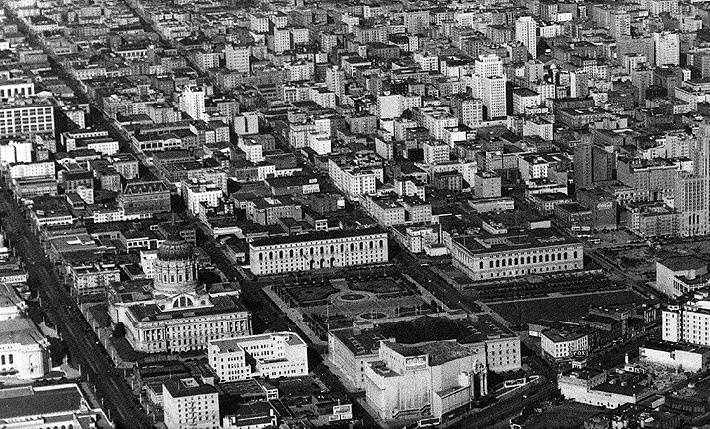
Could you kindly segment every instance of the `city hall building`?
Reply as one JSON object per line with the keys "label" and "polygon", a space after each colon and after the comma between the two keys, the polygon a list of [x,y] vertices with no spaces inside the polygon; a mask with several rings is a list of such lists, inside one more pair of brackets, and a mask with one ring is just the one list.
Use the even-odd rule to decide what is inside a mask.
{"label": "city hall building", "polygon": [[450,248],[454,267],[458,268],[474,280],[486,280],[515,277],[529,274],[562,272],[583,269],[583,245],[575,239],[555,233],[551,230],[541,229],[520,232],[478,236],[462,236],[450,238]]}
{"label": "city hall building", "polygon": [[254,275],[264,275],[311,270],[315,269],[384,263],[388,262],[388,254],[387,233],[379,228],[325,232],[318,232],[289,236],[277,236],[253,240],[249,245],[250,269]]}
{"label": "city hall building", "polygon": [[121,291],[122,284],[114,285],[114,291],[110,295],[109,313],[113,324],[123,323],[126,329],[126,338],[135,350],[149,353],[184,352],[206,349],[210,340],[251,335],[251,314],[238,300],[239,291],[211,293],[198,282],[197,264],[192,245],[174,233],[170,238],[161,244],[157,252],[157,257],[153,264],[153,284],[147,293],[126,293]]}

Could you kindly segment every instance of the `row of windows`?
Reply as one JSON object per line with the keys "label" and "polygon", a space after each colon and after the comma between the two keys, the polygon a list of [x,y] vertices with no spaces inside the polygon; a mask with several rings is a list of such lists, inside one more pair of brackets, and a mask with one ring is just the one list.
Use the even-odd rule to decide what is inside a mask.
{"label": "row of windows", "polygon": [[[356,247],[356,243],[350,243],[349,248],[350,251],[361,250],[359,251],[366,250],[368,246],[361,242]],[[305,253],[303,248],[299,249],[298,255],[303,256],[307,254],[313,255],[318,252],[318,247],[310,247]],[[268,259],[271,260],[278,254],[278,258],[283,259],[285,254],[284,250],[279,250],[278,253],[271,251],[268,252]],[[384,240],[380,239],[378,244],[374,241],[369,241],[369,242],[369,249],[373,249],[378,245],[380,249],[384,248]],[[334,253],[338,249],[336,245],[331,244],[329,247],[330,253]],[[263,261],[266,256],[266,252],[259,252],[259,261]],[[294,249],[290,249],[288,252],[288,257],[292,259],[295,255]],[[328,248],[327,246],[320,246],[320,254],[323,255]],[[341,252],[345,252],[346,248],[345,244],[341,243],[339,247]]]}
{"label": "row of windows", "polygon": [[[493,260],[489,261],[489,268],[493,268],[505,267],[507,261],[507,265],[509,266],[542,262],[552,262],[564,260],[568,260],[568,252],[557,252],[559,253],[546,254],[538,259],[537,255],[517,258],[519,257],[504,259],[499,259],[495,260],[495,265]],[[573,251],[573,259],[578,259],[578,251]],[[482,260],[479,265],[480,270],[484,268],[484,263]]]}
{"label": "row of windows", "polygon": [[0,365],[4,365],[8,364],[12,365],[14,360],[14,358],[13,354],[8,354],[7,357],[7,362],[6,359],[6,355],[0,355]]}

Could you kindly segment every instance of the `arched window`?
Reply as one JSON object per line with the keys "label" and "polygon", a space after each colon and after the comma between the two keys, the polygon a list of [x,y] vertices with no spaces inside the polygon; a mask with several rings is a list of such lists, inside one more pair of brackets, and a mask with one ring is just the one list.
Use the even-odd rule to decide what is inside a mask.
{"label": "arched window", "polygon": [[518,261],[519,261],[517,257],[515,258],[514,259],[514,264],[517,265],[518,265]]}
{"label": "arched window", "polygon": [[545,262],[549,262],[549,254],[546,254],[545,257]]}
{"label": "arched window", "polygon": [[272,260],[273,260],[273,252],[271,251],[269,251],[269,259]]}
{"label": "arched window", "polygon": [[575,260],[578,256],[578,255],[577,251],[574,251],[573,254],[573,258],[575,258]]}
{"label": "arched window", "polygon": [[533,255],[532,260],[533,263],[537,263],[537,256],[535,255]]}
{"label": "arched window", "polygon": [[372,241],[370,241],[369,244],[370,249],[373,249],[374,245],[374,242]]}
{"label": "arched window", "polygon": [[363,250],[363,242],[360,242],[359,245],[359,250]]}
{"label": "arched window", "polygon": [[13,364],[13,354],[9,354],[8,359],[9,357],[9,364]]}
{"label": "arched window", "polygon": [[503,259],[501,264],[504,268],[506,265],[506,261],[507,260]]}
{"label": "arched window", "polygon": [[261,251],[259,254],[259,261],[263,261],[263,254]]}
{"label": "arched window", "polygon": [[489,268],[493,268],[494,264],[492,260],[491,260],[489,264]]}
{"label": "arched window", "polygon": [[283,257],[283,250],[279,250],[279,258],[282,259]]}
{"label": "arched window", "polygon": [[350,251],[353,251],[354,249],[354,243],[350,243]]}
{"label": "arched window", "polygon": [[479,268],[482,269],[483,269],[484,266],[482,260],[479,264]]}
{"label": "arched window", "polygon": [[551,260],[554,262],[556,258],[556,255],[553,253],[551,256]]}
{"label": "arched window", "polygon": [[5,355],[0,355],[0,363],[1,365],[5,365],[6,363]]}
{"label": "arched window", "polygon": [[496,268],[500,267],[500,260],[496,260],[495,263]]}
{"label": "arched window", "polygon": [[527,256],[526,261],[527,264],[530,264],[531,260],[530,256]]}
{"label": "arched window", "polygon": [[293,249],[290,249],[289,252],[289,256],[291,259],[294,255]]}
{"label": "arched window", "polygon": [[334,253],[334,245],[330,245],[330,253]]}
{"label": "arched window", "polygon": [[380,248],[383,248],[383,240],[380,240],[379,243]]}

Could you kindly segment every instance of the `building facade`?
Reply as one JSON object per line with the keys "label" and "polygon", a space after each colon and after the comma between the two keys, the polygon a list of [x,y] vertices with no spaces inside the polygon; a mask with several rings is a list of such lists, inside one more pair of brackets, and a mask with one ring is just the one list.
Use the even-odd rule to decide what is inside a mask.
{"label": "building facade", "polygon": [[262,377],[274,379],[282,377],[293,377],[304,376],[308,374],[307,344],[296,334],[291,332],[279,332],[210,341],[208,348],[208,363],[222,382],[237,381],[257,377]]}
{"label": "building facade", "polygon": [[387,233],[376,229],[362,229],[312,233],[293,236],[278,236],[254,240],[249,245],[250,269],[254,275],[264,275],[311,270],[323,268],[340,267],[384,263],[388,262],[388,252]]}
{"label": "building facade", "polygon": [[583,248],[581,242],[562,236],[556,236],[543,230],[532,230],[524,233],[516,234],[494,235],[485,237],[469,236],[454,237],[450,241],[450,248],[454,266],[461,270],[474,280],[483,280],[510,277],[514,277],[536,273],[549,273],[579,270],[583,268]]}

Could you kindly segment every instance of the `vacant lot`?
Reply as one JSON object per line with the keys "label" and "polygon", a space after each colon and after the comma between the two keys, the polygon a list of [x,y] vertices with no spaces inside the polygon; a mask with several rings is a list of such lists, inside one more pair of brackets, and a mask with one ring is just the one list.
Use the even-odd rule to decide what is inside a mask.
{"label": "vacant lot", "polygon": [[489,306],[508,321],[516,325],[542,319],[553,320],[574,320],[587,314],[587,310],[591,306],[621,304],[644,300],[634,292],[625,290],[612,292],[571,296],[567,297],[537,299],[524,301],[495,304]]}

